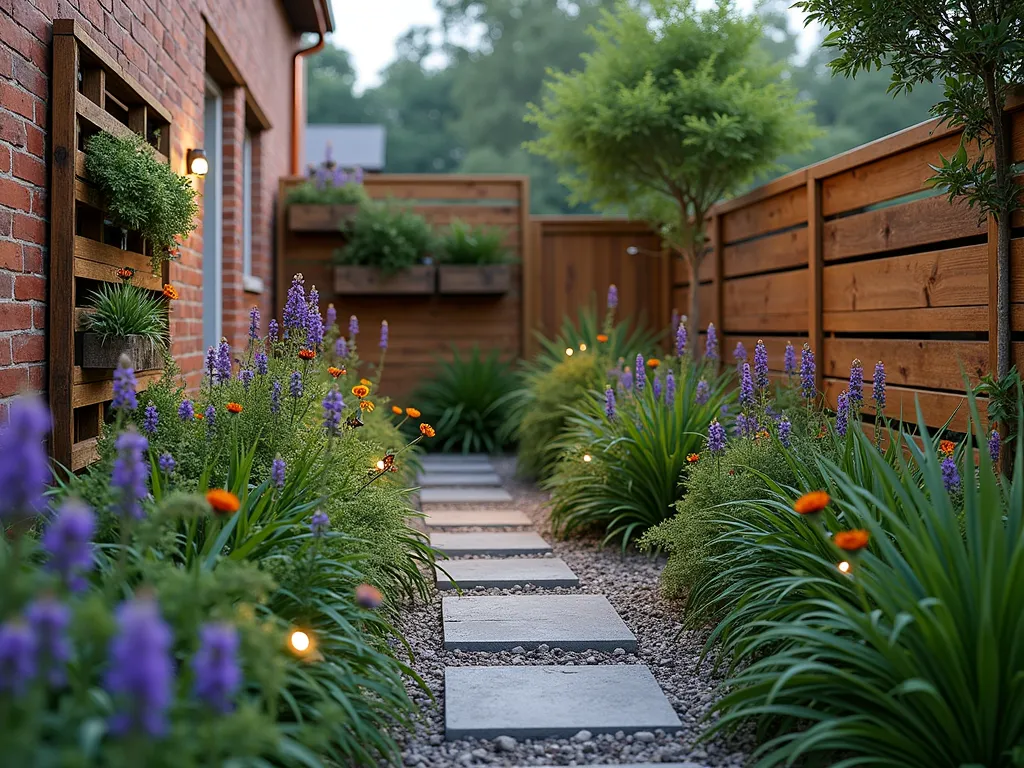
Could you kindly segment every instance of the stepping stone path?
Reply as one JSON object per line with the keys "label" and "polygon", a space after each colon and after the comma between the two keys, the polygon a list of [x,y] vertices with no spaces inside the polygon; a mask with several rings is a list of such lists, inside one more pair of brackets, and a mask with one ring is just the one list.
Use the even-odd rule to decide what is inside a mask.
{"label": "stepping stone path", "polygon": [[[445,737],[450,740],[507,736],[519,739],[566,738],[585,730],[595,734],[619,732],[637,733],[679,729],[681,722],[647,666],[635,664],[604,664],[600,665],[504,666],[462,666],[445,668]],[[547,646],[568,650],[636,651],[637,640],[604,595],[561,595],[538,593],[522,595],[444,597],[442,603],[445,649],[494,651]],[[550,554],[550,545],[535,532],[434,531],[430,534],[431,544],[451,558],[471,556],[484,559],[449,560],[436,566],[437,589],[509,588],[530,585],[543,589],[578,586],[580,580],[562,560],[552,557],[514,557]],[[424,458],[420,499],[426,510],[428,528],[478,528],[529,525],[529,519],[516,509],[441,509],[429,505],[504,503],[512,501],[486,455],[438,456]],[[664,768],[700,768],[690,762]],[[638,764],[621,768],[649,768]]]}

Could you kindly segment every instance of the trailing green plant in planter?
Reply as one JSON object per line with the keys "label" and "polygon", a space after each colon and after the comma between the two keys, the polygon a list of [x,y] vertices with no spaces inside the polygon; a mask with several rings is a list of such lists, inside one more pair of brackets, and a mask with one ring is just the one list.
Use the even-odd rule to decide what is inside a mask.
{"label": "trailing green plant in planter", "polygon": [[177,174],[166,164],[158,160],[153,149],[142,136],[116,137],[104,131],[90,137],[86,143],[86,167],[90,180],[99,190],[104,199],[108,214],[116,225],[124,229],[138,231],[151,247],[154,273],[162,262],[172,258],[180,237],[186,237],[195,227],[195,218],[198,213],[195,190],[187,177]]}
{"label": "trailing green plant in planter", "polygon": [[464,265],[492,265],[509,263],[512,257],[504,244],[506,234],[502,229],[476,226],[470,226],[459,220],[454,220],[447,231],[438,238],[438,260],[441,264]]}
{"label": "trailing green plant in planter", "polygon": [[375,267],[388,276],[414,266],[425,263],[432,249],[434,238],[431,228],[422,216],[388,203],[371,202],[364,205],[353,220],[343,225],[342,230],[348,238],[347,244],[336,253],[336,260],[339,265]]}

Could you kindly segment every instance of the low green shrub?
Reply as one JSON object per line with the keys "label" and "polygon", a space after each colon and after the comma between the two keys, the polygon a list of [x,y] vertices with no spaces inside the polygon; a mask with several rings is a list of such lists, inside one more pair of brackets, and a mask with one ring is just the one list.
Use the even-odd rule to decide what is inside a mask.
{"label": "low green shrub", "polygon": [[371,202],[363,205],[355,217],[342,226],[348,243],[335,254],[337,263],[348,266],[365,266],[376,267],[386,274],[393,274],[422,263],[432,252],[434,245],[433,233],[427,221],[420,215],[391,203]]}
{"label": "low green shrub", "polygon": [[439,262],[456,265],[487,265],[508,263],[511,258],[510,252],[504,245],[507,234],[503,229],[468,225],[458,220],[453,220],[447,231],[438,236],[437,243],[437,254]]}

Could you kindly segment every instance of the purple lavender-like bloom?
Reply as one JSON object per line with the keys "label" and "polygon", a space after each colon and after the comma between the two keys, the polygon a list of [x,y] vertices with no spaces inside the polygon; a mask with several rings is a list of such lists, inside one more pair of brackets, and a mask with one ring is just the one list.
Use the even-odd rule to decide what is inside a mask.
{"label": "purple lavender-like bloom", "polygon": [[708,324],[705,345],[705,357],[710,360],[718,360],[718,341],[717,332],[713,323]]}
{"label": "purple lavender-like bloom", "polygon": [[714,455],[721,455],[725,450],[727,438],[725,429],[717,419],[713,419],[709,425],[707,443],[708,450]]}
{"label": "purple lavender-like bloom", "polygon": [[759,391],[763,391],[767,389],[769,385],[768,366],[768,356],[766,348],[763,341],[759,339],[755,347],[754,356],[754,382],[756,387]]}
{"label": "purple lavender-like bloom", "polygon": [[337,317],[337,313],[336,309],[333,304],[329,304],[326,313],[326,325],[328,328],[333,327],[336,323]]}
{"label": "purple lavender-like bloom", "polygon": [[748,358],[746,349],[742,342],[737,342],[733,355],[735,361],[739,364],[746,362]]}
{"label": "purple lavender-like bloom", "polygon": [[884,365],[882,361],[878,361],[874,369],[872,395],[876,405],[876,412],[880,413],[884,410],[886,402],[886,374]]}
{"label": "purple lavender-like bloom", "polygon": [[633,389],[633,375],[631,370],[627,369],[621,373],[619,384],[622,389],[628,391]]}
{"label": "purple lavender-like bloom", "polygon": [[778,433],[780,441],[784,447],[788,448],[791,447],[792,424],[784,415],[778,422]]}
{"label": "purple lavender-like bloom", "polygon": [[838,395],[837,402],[836,429],[837,433],[841,436],[846,436],[848,428],[848,423],[850,412],[849,392],[843,391]]}
{"label": "purple lavender-like bloom", "polygon": [[164,452],[158,457],[158,466],[161,472],[168,476],[172,474],[176,467],[176,461],[170,453]]}
{"label": "purple lavender-like bloom", "polygon": [[239,637],[236,627],[228,623],[207,623],[200,627],[199,633],[200,641],[199,648],[191,660],[191,665],[194,675],[194,684],[193,691],[196,697],[215,711],[224,714],[234,709],[232,700],[242,683],[242,673],[238,660]]}
{"label": "purple lavender-like bloom", "polygon": [[216,365],[216,378],[218,383],[225,383],[231,380],[233,366],[230,346],[226,339],[222,339],[218,347]]}
{"label": "purple lavender-like bloom", "polygon": [[363,184],[364,174],[364,170],[360,167],[355,167],[353,175],[353,179],[354,183],[359,184]]}
{"label": "purple lavender-like bloom", "polygon": [[652,392],[655,400],[660,402],[662,391],[662,387],[660,379],[656,374],[652,381]]}
{"label": "purple lavender-like bloom", "polygon": [[681,357],[686,351],[688,340],[688,332],[686,326],[685,317],[676,327],[676,342],[675,346],[676,356]]}
{"label": "purple lavender-like bloom", "polygon": [[791,342],[787,342],[784,354],[784,371],[789,377],[796,373],[797,369],[796,356],[795,350]]}
{"label": "purple lavender-like bloom", "polygon": [[358,335],[359,331],[359,326],[358,319],[356,315],[351,315],[349,322],[349,336],[352,340]]}
{"label": "purple lavender-like bloom", "polygon": [[214,429],[216,421],[216,408],[211,404],[205,409],[205,420],[208,433]]}
{"label": "purple lavender-like bloom", "polygon": [[117,704],[117,712],[109,723],[113,733],[119,736],[138,729],[151,736],[158,737],[167,732],[167,712],[173,700],[174,665],[171,655],[172,635],[171,630],[161,616],[157,603],[153,599],[137,598],[121,604],[117,610],[118,631],[110,643],[108,654],[108,668],[103,685]]}
{"label": "purple lavender-like bloom", "polygon": [[255,376],[255,371],[247,369],[241,369],[238,376],[239,380],[243,385],[244,390],[247,391]]}
{"label": "purple lavender-like bloom", "polygon": [[290,377],[289,388],[289,393],[292,398],[297,399],[301,398],[303,394],[303,382],[301,374],[299,371],[293,371]]}
{"label": "purple lavender-like bloom", "polygon": [[750,430],[749,422],[745,414],[739,413],[735,421],[734,434],[738,437],[745,437]]}
{"label": "purple lavender-like bloom", "polygon": [[947,492],[953,492],[959,490],[961,486],[961,479],[955,459],[951,456],[946,456],[941,463],[941,470],[943,483]]}
{"label": "purple lavender-like bloom", "polygon": [[708,382],[704,379],[700,379],[696,385],[695,400],[698,405],[705,405],[710,399],[710,387]]}
{"label": "purple lavender-like bloom", "polygon": [[849,385],[849,399],[852,406],[860,406],[863,402],[863,369],[860,359],[855,359],[852,363],[850,372]]}
{"label": "purple lavender-like bloom", "polygon": [[347,358],[349,351],[347,340],[343,337],[339,337],[335,343],[335,355],[339,358]]}
{"label": "purple lavender-like bloom", "polygon": [[52,686],[62,686],[66,680],[65,667],[71,655],[71,644],[66,633],[72,616],[67,606],[52,598],[43,597],[34,601],[27,606],[25,617],[36,641],[37,661],[40,668],[46,671],[48,683]]}
{"label": "purple lavender-like bloom", "polygon": [[816,395],[815,366],[814,354],[809,345],[805,343],[802,348],[800,365],[801,391],[802,397],[807,400],[813,399]]}
{"label": "purple lavender-like bloom", "polygon": [[389,336],[389,329],[387,320],[383,320],[380,329],[380,339],[379,346],[381,350],[386,350],[388,346]]}
{"label": "purple lavender-like bloom", "polygon": [[37,640],[31,627],[22,620],[9,620],[0,626],[0,692],[8,692],[20,697],[24,694],[28,686],[37,674]]}
{"label": "purple lavender-like bloom", "polygon": [[269,368],[269,363],[267,354],[263,352],[257,352],[254,357],[254,362],[255,370],[258,375],[267,375]]}
{"label": "purple lavender-like bloom", "polygon": [[739,399],[740,403],[746,406],[750,406],[754,404],[754,387],[749,363],[743,362],[741,369],[741,375]]}
{"label": "purple lavender-like bloom", "polygon": [[205,370],[210,379],[211,385],[216,382],[217,360],[217,350],[211,345],[206,352],[205,361]]}
{"label": "purple lavender-like bloom", "polygon": [[191,400],[187,399],[184,399],[179,406],[177,413],[180,419],[185,422],[191,422],[195,416],[194,406]]}
{"label": "purple lavender-like bloom", "polygon": [[260,322],[260,312],[258,307],[253,306],[250,311],[249,340],[254,341],[259,338]]}
{"label": "purple lavender-like bloom", "polygon": [[670,405],[674,404],[676,393],[676,383],[673,371],[669,369],[666,374],[664,394],[664,400],[666,405]]}
{"label": "purple lavender-like bloom", "polygon": [[305,329],[307,320],[308,304],[304,287],[304,279],[301,273],[297,273],[294,277],[287,293],[283,316],[283,323],[286,333],[292,330]]}
{"label": "purple lavender-like bloom", "polygon": [[271,390],[270,409],[272,415],[277,415],[280,410],[282,387],[280,380],[276,379],[272,382]]}
{"label": "purple lavender-like bloom", "polygon": [[680,318],[678,310],[674,308],[672,312],[669,326],[670,330],[677,329],[680,321]]}
{"label": "purple lavender-like bloom", "polygon": [[79,500],[70,497],[61,507],[57,515],[47,527],[42,536],[42,544],[49,556],[46,565],[47,569],[58,574],[63,582],[71,591],[78,592],[83,591],[87,585],[82,575],[93,567],[93,551],[91,542],[96,526],[96,518],[91,508]]}
{"label": "purple lavender-like bloom", "polygon": [[113,374],[113,393],[111,408],[115,410],[135,410],[138,406],[136,394],[137,381],[127,356],[122,356]]}
{"label": "purple lavender-like bloom", "polygon": [[149,403],[146,408],[144,414],[142,426],[142,430],[146,433],[151,436],[155,435],[159,420],[159,413],[154,403]]}
{"label": "purple lavender-like bloom", "polygon": [[314,285],[311,289],[309,295],[309,304],[306,319],[306,347],[316,350],[322,345],[324,334],[324,327],[321,315],[319,309],[319,295]]}
{"label": "purple lavender-like bloom", "polygon": [[607,300],[607,307],[610,311],[616,309],[618,304],[618,291],[616,285],[612,284],[608,287]]}
{"label": "purple lavender-like bloom", "polygon": [[611,387],[606,387],[605,394],[605,410],[606,416],[610,419],[614,419],[616,414],[616,401],[614,392]]}
{"label": "purple lavender-like bloom", "polygon": [[310,519],[309,528],[314,537],[320,538],[329,530],[330,522],[328,515],[321,510],[317,510]]}
{"label": "purple lavender-like bloom", "polygon": [[998,430],[993,429],[988,440],[988,448],[990,457],[993,464],[998,464],[1001,447],[1001,437]]}
{"label": "purple lavender-like bloom", "polygon": [[149,475],[149,464],[143,456],[148,447],[148,440],[134,429],[130,428],[118,436],[115,442],[117,456],[114,463],[111,478],[111,484],[118,492],[119,499],[118,506],[122,517],[137,519],[144,518],[144,511],[140,502],[148,493],[147,483]]}
{"label": "purple lavender-like bloom", "polygon": [[636,358],[634,377],[635,387],[637,391],[642,393],[646,384],[646,375],[645,362],[642,355],[638,354]]}
{"label": "purple lavender-like bloom", "polygon": [[283,489],[285,484],[286,472],[286,464],[284,459],[278,456],[272,462],[270,475],[272,483],[279,489]]}
{"label": "purple lavender-like bloom", "polygon": [[276,319],[271,319],[268,324],[268,333],[267,340],[271,343],[278,341],[279,331],[279,327]]}
{"label": "purple lavender-like bloom", "polygon": [[43,401],[35,395],[17,398],[11,405],[7,424],[0,428],[0,524],[36,514],[44,508],[43,494],[50,479],[49,462],[44,442],[52,424],[50,413]]}
{"label": "purple lavender-like bloom", "polygon": [[336,434],[340,424],[341,416],[344,405],[341,393],[336,388],[332,388],[327,394],[322,402],[323,410],[323,425],[328,434]]}

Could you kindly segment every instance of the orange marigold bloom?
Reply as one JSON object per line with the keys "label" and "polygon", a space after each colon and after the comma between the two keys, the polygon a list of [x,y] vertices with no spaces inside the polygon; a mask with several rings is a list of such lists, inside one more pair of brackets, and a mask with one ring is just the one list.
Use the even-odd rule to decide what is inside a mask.
{"label": "orange marigold bloom", "polygon": [[237,496],[227,490],[219,489],[212,489],[206,493],[206,500],[215,513],[220,514],[232,514],[238,511],[240,507],[240,502]]}
{"label": "orange marigold bloom", "polygon": [[759,440],[770,437],[770,433],[766,430],[762,430],[757,432],[754,438]]}
{"label": "orange marigold bloom", "polygon": [[836,533],[834,537],[834,542],[838,548],[848,552],[855,552],[867,547],[870,538],[868,531],[861,529],[853,529],[855,530],[844,531]]}
{"label": "orange marigold bloom", "polygon": [[371,412],[376,408],[373,402],[366,400],[362,400],[359,404],[360,409],[367,412]]}
{"label": "orange marigold bloom", "polygon": [[163,293],[163,296],[170,300],[175,300],[179,299],[179,295],[177,291],[174,286],[168,283],[164,285],[162,293]]}
{"label": "orange marigold bloom", "polygon": [[698,462],[700,458],[699,454],[695,453],[689,453],[686,458],[687,462],[692,464]]}
{"label": "orange marigold bloom", "polygon": [[422,423],[419,427],[421,434],[426,437],[431,438],[435,437],[436,433],[433,427],[426,423]]}
{"label": "orange marigold bloom", "polygon": [[202,412],[196,411],[194,414],[194,418],[198,420],[200,420],[204,419],[204,415]]}
{"label": "orange marigold bloom", "polygon": [[402,408],[396,405],[397,406],[392,406],[391,411],[396,415],[402,415],[403,411]]}
{"label": "orange marigold bloom", "polygon": [[951,456],[955,450],[955,443],[949,439],[940,440],[939,447],[939,453],[944,456]]}
{"label": "orange marigold bloom", "polygon": [[371,386],[372,382],[365,378],[360,379],[360,383],[367,387]]}
{"label": "orange marigold bloom", "polygon": [[609,339],[608,335],[604,334],[598,334],[596,338],[598,342],[602,343],[606,343]]}
{"label": "orange marigold bloom", "polygon": [[238,414],[242,412],[243,408],[241,404],[234,402],[230,402],[226,404],[226,410],[233,414]]}
{"label": "orange marigold bloom", "polygon": [[351,390],[352,394],[360,399],[366,397],[369,393],[369,388],[364,385],[356,385]]}
{"label": "orange marigold bloom", "polygon": [[125,281],[131,280],[134,277],[136,270],[130,267],[124,266],[119,268],[116,272],[117,277]]}
{"label": "orange marigold bloom", "polygon": [[652,369],[660,366],[660,360],[656,358],[650,358],[647,362],[647,366]]}
{"label": "orange marigold bloom", "polygon": [[311,349],[303,349],[298,352],[299,358],[308,361],[315,359],[316,355],[315,351]]}
{"label": "orange marigold bloom", "polygon": [[818,439],[824,438],[826,436],[827,432],[827,428],[823,425],[822,425],[817,436]]}
{"label": "orange marigold bloom", "polygon": [[816,514],[822,511],[830,502],[830,497],[826,491],[813,491],[803,495],[795,502],[793,507],[795,511],[802,515]]}
{"label": "orange marigold bloom", "polygon": [[421,413],[417,408],[410,407],[405,410],[406,415],[410,418],[416,419],[420,417]]}
{"label": "orange marigold bloom", "polygon": [[346,374],[346,370],[332,366],[328,368],[328,372],[333,378],[337,378],[342,375]]}

